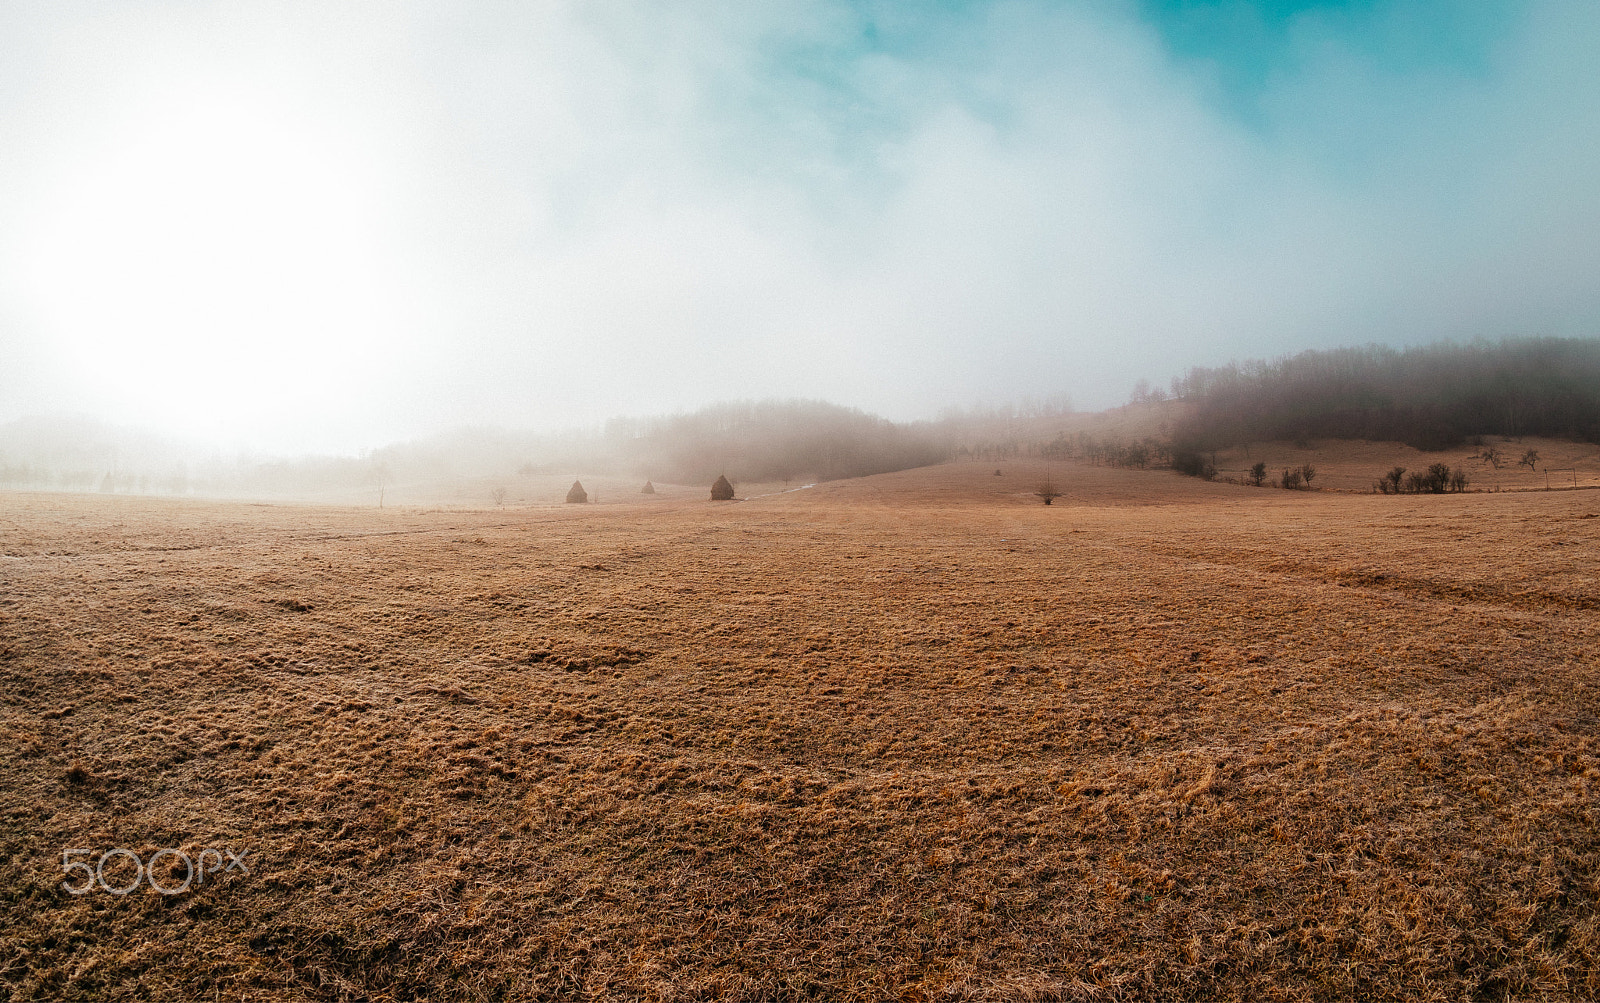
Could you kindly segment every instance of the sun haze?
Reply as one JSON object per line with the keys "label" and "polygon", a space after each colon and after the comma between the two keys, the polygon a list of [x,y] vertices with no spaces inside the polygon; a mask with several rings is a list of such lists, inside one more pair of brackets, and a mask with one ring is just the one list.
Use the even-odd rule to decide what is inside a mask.
{"label": "sun haze", "polygon": [[0,3],[0,995],[10,1000],[1185,1001],[1600,998],[1600,183],[1600,4],[1592,0],[673,0],[5,0]]}
{"label": "sun haze", "polygon": [[188,92],[141,111],[104,158],[64,186],[62,201],[27,271],[39,316],[84,388],[115,414],[194,434],[221,426],[228,433],[295,423],[295,414],[319,411],[346,390],[352,371],[380,368],[393,311],[377,265],[381,256],[364,179],[334,143],[307,134],[276,110],[233,94]]}
{"label": "sun haze", "polygon": [[943,406],[1065,392],[1088,408],[1118,403],[1140,376],[1162,382],[1191,366],[1333,345],[1592,334],[1600,317],[1600,198],[1589,174],[1600,139],[1600,100],[1588,77],[1600,15],[1587,3],[1511,3],[1480,11],[1439,3],[853,4],[800,0],[766,6],[229,4],[7,5],[0,17],[0,263],[0,420],[58,410],[245,444],[343,450],[467,423],[538,427],[697,407],[734,397],[816,397],[902,419],[929,416]]}

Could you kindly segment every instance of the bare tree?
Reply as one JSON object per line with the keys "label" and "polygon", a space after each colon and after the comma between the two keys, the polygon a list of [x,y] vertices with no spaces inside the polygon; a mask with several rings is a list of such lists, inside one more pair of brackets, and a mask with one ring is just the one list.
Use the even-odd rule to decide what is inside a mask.
{"label": "bare tree", "polygon": [[369,483],[378,490],[378,507],[383,509],[386,490],[390,484],[392,476],[390,469],[386,463],[376,462],[369,467],[368,474]]}
{"label": "bare tree", "polygon": [[1316,475],[1316,470],[1312,464],[1306,463],[1301,466],[1299,470],[1300,475],[1304,483],[1305,488],[1309,490],[1313,479]]}
{"label": "bare tree", "polygon": [[503,487],[495,487],[491,492],[492,499],[497,506],[503,508],[507,490]]}
{"label": "bare tree", "polygon": [[1525,451],[1517,465],[1525,465],[1529,467],[1531,471],[1535,471],[1537,462],[1541,459],[1538,451],[1531,448]]}
{"label": "bare tree", "polygon": [[1035,495],[1043,500],[1044,505],[1050,505],[1055,498],[1061,497],[1061,493],[1054,488],[1051,482],[1048,479],[1041,484]]}
{"label": "bare tree", "polygon": [[1251,468],[1248,476],[1253,485],[1258,487],[1262,486],[1266,478],[1267,465],[1265,461],[1257,461]]}
{"label": "bare tree", "polygon": [[1429,466],[1425,481],[1425,489],[1432,493],[1441,494],[1446,492],[1452,481],[1452,471],[1446,463],[1434,463]]}

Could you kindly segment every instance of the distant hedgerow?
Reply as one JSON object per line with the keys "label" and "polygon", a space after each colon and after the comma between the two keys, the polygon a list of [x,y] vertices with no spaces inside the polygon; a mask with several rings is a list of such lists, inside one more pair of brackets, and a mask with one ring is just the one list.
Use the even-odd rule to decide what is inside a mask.
{"label": "distant hedgerow", "polygon": [[1211,480],[1216,477],[1217,471],[1214,465],[1200,452],[1189,450],[1173,452],[1172,465],[1173,469],[1189,476],[1199,477],[1205,480]]}
{"label": "distant hedgerow", "polygon": [[1433,463],[1424,471],[1413,471],[1408,473],[1405,468],[1396,466],[1376,480],[1373,486],[1376,491],[1382,494],[1463,492],[1470,480],[1460,466],[1453,469],[1446,463]]}

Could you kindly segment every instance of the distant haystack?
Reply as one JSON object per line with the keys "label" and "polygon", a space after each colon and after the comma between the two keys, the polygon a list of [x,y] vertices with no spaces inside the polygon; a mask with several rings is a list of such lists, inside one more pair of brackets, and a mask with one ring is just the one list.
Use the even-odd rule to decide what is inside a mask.
{"label": "distant haystack", "polygon": [[651,482],[647,480],[641,491],[642,494],[655,494],[656,492]]}
{"label": "distant haystack", "polygon": [[711,500],[734,500],[734,488],[724,475],[720,475],[711,488]]}
{"label": "distant haystack", "polygon": [[587,493],[581,484],[581,481],[575,480],[572,486],[566,496],[566,503],[587,503],[588,499]]}

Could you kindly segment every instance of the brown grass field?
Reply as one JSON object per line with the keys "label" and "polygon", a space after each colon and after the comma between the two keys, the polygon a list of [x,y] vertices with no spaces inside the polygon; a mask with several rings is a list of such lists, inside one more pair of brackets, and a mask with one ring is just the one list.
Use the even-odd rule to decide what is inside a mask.
{"label": "brown grass field", "polygon": [[[618,488],[600,505],[485,509],[341,508],[19,493],[0,495],[0,980],[10,999],[443,1000],[1595,999],[1600,984],[1600,490],[1401,496],[1262,490],[1145,471],[1058,464],[1049,473],[1066,495],[1047,508],[1031,496],[1045,468],[1014,462],[952,464],[717,505],[691,487],[644,499]],[[249,870],[214,874],[180,894],[63,891],[63,850],[203,850],[242,851]],[[1361,487],[1390,463],[1364,453],[1347,473]],[[156,877],[177,886],[186,868],[168,854]],[[108,883],[132,879],[132,864],[111,857]],[[1344,476],[1338,456],[1317,452],[1331,483]]]}

